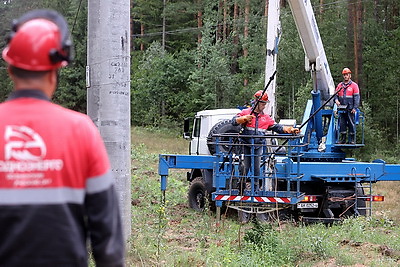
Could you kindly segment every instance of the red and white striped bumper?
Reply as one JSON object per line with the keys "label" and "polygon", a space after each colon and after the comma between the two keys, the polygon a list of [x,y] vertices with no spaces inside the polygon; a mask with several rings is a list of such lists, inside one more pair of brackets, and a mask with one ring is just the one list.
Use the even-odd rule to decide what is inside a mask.
{"label": "red and white striped bumper", "polygon": [[245,196],[225,195],[216,195],[215,200],[218,201],[243,201],[247,202],[266,203],[280,203],[287,204],[291,203],[291,198],[285,197],[261,197],[257,196],[253,197],[249,196]]}

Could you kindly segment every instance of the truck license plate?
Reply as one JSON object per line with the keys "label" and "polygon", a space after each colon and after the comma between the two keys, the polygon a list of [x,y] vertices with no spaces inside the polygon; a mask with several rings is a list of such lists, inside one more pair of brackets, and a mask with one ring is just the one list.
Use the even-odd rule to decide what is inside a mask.
{"label": "truck license plate", "polygon": [[297,203],[297,208],[303,208],[301,209],[308,208],[318,208],[318,203]]}

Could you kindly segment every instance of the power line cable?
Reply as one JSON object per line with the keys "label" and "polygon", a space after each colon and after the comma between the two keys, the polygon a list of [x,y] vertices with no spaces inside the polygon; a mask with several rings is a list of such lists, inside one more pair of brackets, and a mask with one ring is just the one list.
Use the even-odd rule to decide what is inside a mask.
{"label": "power line cable", "polygon": [[73,32],[75,27],[78,15],[81,7],[82,1],[83,0],[80,0],[79,4],[75,17],[73,25],[71,32],[71,36]]}

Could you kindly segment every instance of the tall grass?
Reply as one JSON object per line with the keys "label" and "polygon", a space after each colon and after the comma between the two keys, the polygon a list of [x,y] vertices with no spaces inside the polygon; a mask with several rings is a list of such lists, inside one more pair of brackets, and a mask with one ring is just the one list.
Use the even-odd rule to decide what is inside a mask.
{"label": "tall grass", "polygon": [[[329,226],[319,224],[305,225],[285,222],[266,224],[260,224],[256,220],[244,225],[238,223],[234,214],[229,213],[219,221],[215,219],[215,214],[209,211],[200,214],[190,209],[187,204],[187,185],[185,170],[171,170],[168,180],[168,186],[165,197],[165,203],[161,202],[162,197],[157,169],[159,153],[186,154],[188,143],[175,133],[163,133],[133,128],[132,137],[132,231],[127,266],[357,266],[397,266],[400,262],[400,228],[390,216],[396,213],[383,212],[380,205],[376,210],[377,215],[371,218],[361,217],[347,220],[342,223]],[[392,189],[389,187],[381,187],[382,191]],[[398,213],[398,207],[392,207]]]}

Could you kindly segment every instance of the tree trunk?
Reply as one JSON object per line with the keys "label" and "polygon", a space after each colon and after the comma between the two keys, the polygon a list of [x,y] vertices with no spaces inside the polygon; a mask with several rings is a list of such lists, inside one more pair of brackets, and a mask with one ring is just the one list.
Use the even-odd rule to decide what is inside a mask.
{"label": "tree trunk", "polygon": [[227,0],[224,0],[223,3],[223,35],[222,37],[224,41],[227,39],[228,28],[227,23],[228,16],[227,7]]}
{"label": "tree trunk", "polygon": [[[353,64],[355,63],[350,60],[354,58],[354,46],[355,30],[354,26],[355,8],[354,4],[348,0],[347,4],[348,16],[348,22],[347,33],[348,37],[346,41],[346,45],[349,49],[348,48],[345,55],[344,55],[348,60],[344,61],[347,66],[342,66],[345,67],[353,68],[354,67],[349,64]],[[350,47],[353,47],[353,49],[350,49]]]}
{"label": "tree trunk", "polygon": [[[324,1],[322,0],[320,0],[320,5],[319,12],[321,16],[324,12]],[[322,20],[322,15],[321,18]]]}
{"label": "tree trunk", "polygon": [[265,0],[264,5],[264,23],[265,31],[266,33],[267,26],[268,16],[268,12],[269,0]]}
{"label": "tree trunk", "polygon": [[233,14],[233,51],[232,56],[231,73],[233,74],[237,73],[238,69],[238,65],[237,61],[238,57],[238,48],[239,38],[238,33],[239,31],[237,22],[239,15],[239,9],[238,4],[235,0]]}
{"label": "tree trunk", "polygon": [[141,23],[141,29],[140,27],[141,33],[141,35],[142,39],[140,45],[140,50],[143,51],[144,51],[144,45],[143,41],[144,33],[144,25],[145,24]]}
{"label": "tree trunk", "polygon": [[[250,5],[250,0],[246,0],[245,9],[244,32],[244,39],[246,40],[248,38],[249,32],[249,23]],[[244,57],[246,57],[248,56],[248,52],[247,45],[244,49],[243,53]]]}
{"label": "tree trunk", "polygon": [[223,1],[219,1],[219,3],[217,15],[217,27],[216,36],[216,40],[219,40],[223,34],[223,22],[221,25],[221,11],[223,15]]}
{"label": "tree trunk", "polygon": [[165,50],[166,34],[166,16],[165,12],[166,6],[166,0],[163,0],[163,4],[162,21],[162,48],[164,52]]}
{"label": "tree trunk", "polygon": [[357,71],[358,71],[357,75],[357,80],[360,87],[364,86],[363,85],[362,83],[363,79],[363,52],[362,54],[363,48],[363,19],[364,12],[363,9],[363,1],[361,0],[357,0],[357,10],[358,8],[357,17],[357,30],[358,34],[357,45],[357,49],[358,53],[357,58]]}
{"label": "tree trunk", "polygon": [[361,88],[361,84],[362,78],[361,80],[362,66],[362,54],[361,52],[363,47],[362,36],[362,26],[363,28],[362,22],[363,6],[361,0],[357,0],[357,1],[354,5],[353,21],[354,41],[354,78],[359,84]]}
{"label": "tree trunk", "polygon": [[354,10],[352,18],[353,18],[353,42],[354,60],[354,67],[352,76],[356,81],[358,77],[358,34],[358,10],[358,9],[356,5],[352,5],[354,6]]}
{"label": "tree trunk", "polygon": [[379,22],[379,14],[378,10],[379,10],[378,8],[379,4],[379,0],[374,0],[374,18],[376,22]]}
{"label": "tree trunk", "polygon": [[[248,56],[247,40],[249,33],[249,23],[250,5],[250,0],[246,0],[245,7],[245,18],[244,31],[244,35],[245,45],[243,51],[243,56],[246,57]],[[244,80],[244,86],[247,86],[248,84],[248,80],[246,77]]]}
{"label": "tree trunk", "polygon": [[200,44],[202,39],[201,30],[203,26],[202,19],[202,12],[201,8],[202,4],[202,0],[197,0],[199,11],[198,9],[197,16],[197,24],[198,30],[199,32],[197,36],[197,40],[198,44]]}
{"label": "tree trunk", "polygon": [[[130,37],[131,35],[130,42],[130,47],[131,51],[134,51],[135,50],[134,45],[133,37],[134,31],[134,21],[132,15],[130,18]],[[133,7],[133,1],[130,1],[130,8],[132,11]]]}

